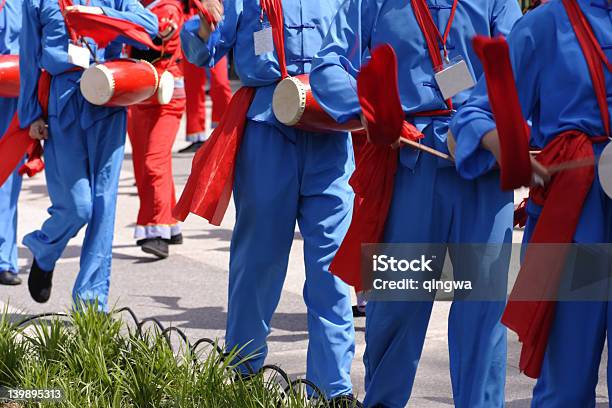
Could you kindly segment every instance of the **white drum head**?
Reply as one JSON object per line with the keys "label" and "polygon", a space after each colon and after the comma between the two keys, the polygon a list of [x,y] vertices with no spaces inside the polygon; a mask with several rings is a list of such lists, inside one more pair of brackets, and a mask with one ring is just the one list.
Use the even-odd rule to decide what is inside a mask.
{"label": "white drum head", "polygon": [[274,91],[272,105],[274,114],[278,121],[283,124],[289,126],[293,126],[299,122],[304,112],[306,103],[306,92],[302,83],[296,78],[291,77],[283,80],[278,84]]}
{"label": "white drum head", "polygon": [[608,197],[612,198],[612,143],[610,141],[604,149],[599,159],[598,166],[598,173],[600,184],[602,188]]}
{"label": "white drum head", "polygon": [[87,101],[95,105],[103,105],[110,101],[114,93],[115,83],[111,72],[103,64],[91,66],[84,71],[80,83],[80,89],[83,96]]}
{"label": "white drum head", "polygon": [[159,79],[159,85],[157,93],[158,102],[162,105],[168,104],[171,100],[173,96],[174,92],[174,77],[169,71],[164,71],[161,75]]}

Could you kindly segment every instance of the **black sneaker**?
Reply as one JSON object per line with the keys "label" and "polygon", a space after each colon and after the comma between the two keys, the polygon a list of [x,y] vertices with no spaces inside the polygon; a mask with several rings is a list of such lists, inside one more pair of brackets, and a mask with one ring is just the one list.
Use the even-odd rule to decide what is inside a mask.
{"label": "black sneaker", "polygon": [[23,282],[22,281],[16,274],[9,271],[4,271],[0,272],[0,285],[5,285],[12,286],[19,285]]}
{"label": "black sneaker", "polygon": [[179,150],[178,153],[194,153],[198,151],[198,149],[206,142],[194,142],[184,148]]}
{"label": "black sneaker", "polygon": [[169,255],[168,242],[161,238],[154,238],[150,239],[145,239],[141,246],[142,251],[146,253],[151,254],[161,259],[167,258]]}
{"label": "black sneaker", "polygon": [[28,278],[28,288],[32,298],[39,303],[44,303],[49,300],[51,293],[52,286],[53,270],[47,271],[42,270],[38,265],[34,258]]}
{"label": "black sneaker", "polygon": [[328,408],[363,408],[362,403],[358,400],[351,394],[342,395],[331,398],[328,403]]}
{"label": "black sneaker", "polygon": [[170,239],[168,240],[167,241],[169,245],[182,245],[183,243],[183,237],[182,233],[179,233],[175,235],[172,235]]}

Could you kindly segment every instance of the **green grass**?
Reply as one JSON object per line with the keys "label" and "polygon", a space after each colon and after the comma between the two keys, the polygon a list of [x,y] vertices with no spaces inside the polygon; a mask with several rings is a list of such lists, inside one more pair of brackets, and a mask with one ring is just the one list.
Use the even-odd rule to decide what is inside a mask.
{"label": "green grass", "polygon": [[0,317],[0,386],[27,389],[60,388],[65,398],[60,402],[19,402],[21,407],[54,407],[94,408],[125,407],[144,408],[186,407],[236,408],[321,407],[326,406],[320,399],[307,401],[302,390],[284,394],[281,385],[269,375],[261,373],[246,379],[236,375],[235,367],[229,362],[236,361],[236,350],[224,358],[211,344],[194,351],[184,346],[180,352],[174,352],[168,341],[155,326],[143,331],[128,330],[117,314],[97,313],[94,306],[71,314],[68,318],[41,319],[25,327],[19,327],[9,319],[6,308]]}

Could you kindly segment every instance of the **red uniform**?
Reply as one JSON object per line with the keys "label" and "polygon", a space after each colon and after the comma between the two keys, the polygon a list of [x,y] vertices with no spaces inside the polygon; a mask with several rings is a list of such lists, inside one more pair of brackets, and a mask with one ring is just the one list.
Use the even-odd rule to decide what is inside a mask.
{"label": "red uniform", "polygon": [[[183,61],[183,69],[185,80],[185,89],[187,102],[186,107],[187,111],[186,120],[186,138],[188,142],[201,142],[207,140],[206,127],[206,111],[205,107],[206,97],[205,88],[207,79],[206,74],[206,68],[202,68],[189,63],[185,58]],[[232,96],[232,92],[229,83],[227,57],[220,60],[214,67],[209,70],[211,82],[210,87],[210,95],[212,102],[212,127],[216,127],[227,107]]]}
{"label": "red uniform", "polygon": [[128,130],[133,149],[133,163],[140,204],[135,234],[137,240],[157,238],[169,239],[173,236],[178,236],[180,229],[177,221],[172,215],[172,210],[175,204],[175,190],[172,169],[172,149],[186,105],[181,59],[182,57],[179,34],[184,18],[181,2],[175,0],[159,0],[148,3],[143,1],[149,10],[158,16],[159,24],[159,36],[154,42],[164,44],[163,52],[131,50],[131,57],[144,59],[153,63],[160,73],[166,70],[175,77],[175,88],[173,98],[169,104],[160,105],[155,102],[149,102],[129,107]]}

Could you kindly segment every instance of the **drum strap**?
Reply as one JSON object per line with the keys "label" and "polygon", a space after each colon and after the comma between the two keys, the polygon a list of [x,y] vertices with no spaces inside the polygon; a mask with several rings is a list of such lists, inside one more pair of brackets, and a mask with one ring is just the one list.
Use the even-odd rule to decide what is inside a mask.
{"label": "drum strap", "polygon": [[281,79],[285,79],[289,76],[287,68],[284,41],[284,23],[282,3],[281,0],[261,0],[262,11],[267,15],[272,29],[273,39],[278,58],[281,76]]}
{"label": "drum strap", "polygon": [[[411,0],[411,6],[416,19],[426,41],[428,51],[434,70],[443,67],[443,60],[439,50],[439,43],[441,43],[444,50],[444,56],[448,60],[448,54],[446,45],[454,19],[456,10],[458,6],[458,0],[454,0],[449,19],[444,34],[440,33],[432,17],[428,6],[425,0]],[[440,111],[441,114],[449,114],[453,107],[452,99],[448,99],[446,103],[449,111]],[[424,116],[433,116],[430,112]]]}
{"label": "drum strap", "polygon": [[588,66],[595,93],[597,98],[603,125],[607,136],[611,137],[609,105],[608,107],[607,96],[605,77],[603,67],[604,65],[611,74],[612,72],[612,64],[603,51],[586,17],[575,0],[563,0],[563,3],[576,36],[580,45]]}

